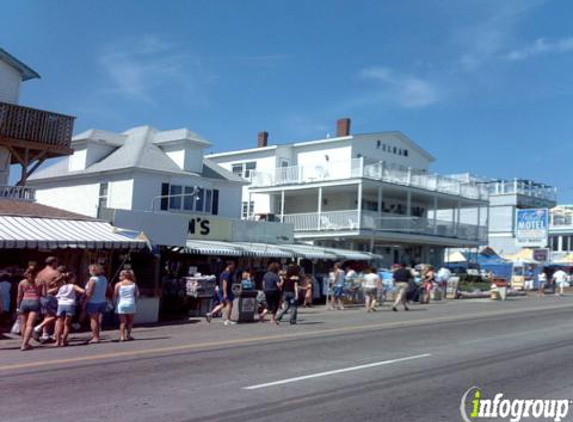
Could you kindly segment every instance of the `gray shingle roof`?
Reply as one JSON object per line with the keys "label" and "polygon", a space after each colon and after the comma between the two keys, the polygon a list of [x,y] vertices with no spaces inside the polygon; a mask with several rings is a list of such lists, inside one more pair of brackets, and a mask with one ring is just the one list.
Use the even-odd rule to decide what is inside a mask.
{"label": "gray shingle roof", "polygon": [[[125,138],[123,143],[114,152],[83,170],[69,171],[68,159],[62,160],[33,174],[29,179],[29,181],[68,176],[108,172],[133,168],[185,175],[195,175],[215,179],[245,182],[244,180],[214,163],[205,159],[202,174],[194,173],[182,170],[178,166],[155,142],[155,134],[164,134],[149,126],[144,126],[131,129],[122,134]],[[86,139],[88,135],[93,135],[97,131],[89,130],[75,137],[77,139]],[[208,142],[197,136],[201,144]],[[164,136],[160,138],[160,143],[166,142]]]}

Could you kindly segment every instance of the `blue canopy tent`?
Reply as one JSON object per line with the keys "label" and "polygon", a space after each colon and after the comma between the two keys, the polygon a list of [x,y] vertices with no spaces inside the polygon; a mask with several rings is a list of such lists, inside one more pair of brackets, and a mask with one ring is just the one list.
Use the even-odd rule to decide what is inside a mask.
{"label": "blue canopy tent", "polygon": [[507,261],[497,255],[490,255],[478,254],[477,260],[479,265],[482,270],[490,272],[494,274],[496,278],[504,278],[509,281],[512,275],[513,265],[510,261]]}

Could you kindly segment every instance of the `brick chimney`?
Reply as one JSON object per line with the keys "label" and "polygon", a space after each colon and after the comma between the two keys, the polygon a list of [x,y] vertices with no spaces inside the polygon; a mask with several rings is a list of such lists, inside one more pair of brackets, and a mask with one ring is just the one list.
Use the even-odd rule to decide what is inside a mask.
{"label": "brick chimney", "polygon": [[257,147],[259,148],[266,147],[268,144],[268,136],[269,136],[268,132],[264,131],[262,131],[258,133],[258,138]]}
{"label": "brick chimney", "polygon": [[342,118],[337,120],[337,137],[341,137],[348,136],[350,135],[351,119],[349,118]]}

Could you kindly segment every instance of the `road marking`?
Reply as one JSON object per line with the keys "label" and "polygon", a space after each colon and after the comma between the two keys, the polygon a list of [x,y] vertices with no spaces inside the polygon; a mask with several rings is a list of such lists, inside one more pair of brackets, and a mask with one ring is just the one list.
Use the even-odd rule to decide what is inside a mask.
{"label": "road marking", "polygon": [[213,347],[218,347],[253,344],[263,342],[280,342],[292,339],[302,339],[312,337],[321,337],[339,334],[367,332],[380,329],[404,328],[428,325],[445,322],[461,322],[478,318],[485,318],[499,316],[506,316],[545,310],[554,310],[569,309],[571,304],[548,307],[542,307],[519,309],[486,313],[482,312],[453,316],[446,316],[410,321],[401,321],[389,323],[380,323],[357,326],[353,326],[338,328],[324,328],[320,330],[308,331],[285,334],[261,336],[230,340],[223,340],[175,346],[162,347],[138,350],[106,353],[97,355],[29,362],[17,364],[0,365],[0,371],[40,368],[62,364],[68,365],[76,363],[134,357],[155,354],[159,355],[172,352],[198,350]]}
{"label": "road marking", "polygon": [[253,390],[296,382],[322,377],[360,370],[381,366],[429,357],[432,355],[430,354],[419,355],[384,361],[367,364],[346,368],[318,373],[281,380],[267,383],[244,387],[242,388],[245,390]]}

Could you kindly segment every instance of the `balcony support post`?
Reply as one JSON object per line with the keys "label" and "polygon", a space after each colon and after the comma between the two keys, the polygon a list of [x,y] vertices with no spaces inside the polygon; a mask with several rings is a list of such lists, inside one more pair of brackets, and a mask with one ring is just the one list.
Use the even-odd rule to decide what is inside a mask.
{"label": "balcony support post", "polygon": [[455,231],[455,235],[458,236],[459,232],[460,223],[461,217],[461,203],[459,200],[457,204],[456,216]]}
{"label": "balcony support post", "polygon": [[317,214],[317,220],[318,226],[317,228],[320,232],[321,228],[321,219],[322,209],[323,195],[323,191],[321,186],[319,186],[318,191],[318,195]]}
{"label": "balcony support post", "polygon": [[477,212],[477,217],[476,236],[476,240],[480,241],[479,237],[479,233],[481,224],[481,207],[478,203]]}
{"label": "balcony support post", "polygon": [[362,215],[362,211],[363,185],[361,181],[358,185],[357,204],[357,228],[359,231],[362,226],[362,222],[361,219]]}
{"label": "balcony support post", "polygon": [[438,233],[437,221],[438,203],[438,197],[436,196],[434,196],[433,207],[433,227],[434,235],[437,235]]}
{"label": "balcony support post", "polygon": [[379,184],[378,189],[378,201],[377,205],[378,215],[381,216],[383,211],[382,207],[383,189],[381,184]]}
{"label": "balcony support post", "polygon": [[281,211],[280,218],[281,222],[284,222],[284,218],[285,200],[285,193],[284,189],[282,190],[281,191]]}

